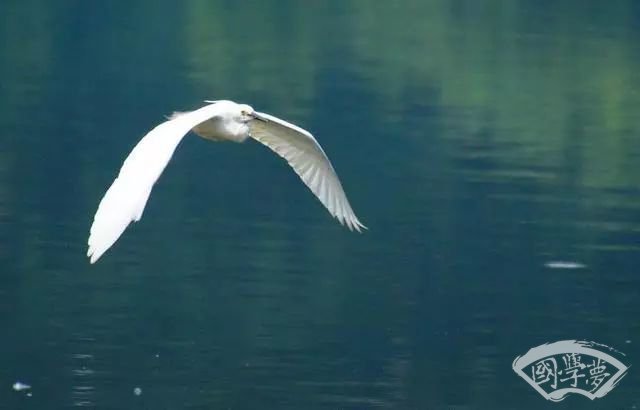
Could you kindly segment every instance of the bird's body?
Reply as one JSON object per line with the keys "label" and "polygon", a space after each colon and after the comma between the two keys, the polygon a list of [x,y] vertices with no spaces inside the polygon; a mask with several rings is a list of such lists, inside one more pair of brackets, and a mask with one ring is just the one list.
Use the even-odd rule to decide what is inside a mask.
{"label": "bird's body", "polygon": [[[250,131],[247,119],[242,117],[242,112],[254,112],[250,106],[244,104],[240,105],[230,101],[222,101],[216,101],[211,104],[200,109],[205,111],[205,115],[213,113],[209,118],[202,122],[195,125],[192,129],[193,132],[205,139],[218,142],[222,141],[243,142],[249,138]],[[197,111],[192,112],[175,112],[167,119],[174,120],[183,116],[192,114]],[[240,115],[223,115],[231,112],[235,110],[240,110]],[[215,106],[215,110],[207,109],[212,106]]]}
{"label": "bird's body", "polygon": [[130,222],[140,220],[153,186],[160,176],[183,137],[191,130],[203,138],[213,141],[243,142],[250,137],[260,142],[285,159],[303,181],[335,218],[350,229],[359,231],[364,227],[353,212],[332,165],[321,147],[310,133],[292,124],[267,114],[255,112],[250,106],[224,100],[220,101],[206,101],[210,104],[191,112],[176,112],[142,138],[125,160],[119,174],[105,194],[100,203],[90,230],[88,255],[92,264],[120,237]]}

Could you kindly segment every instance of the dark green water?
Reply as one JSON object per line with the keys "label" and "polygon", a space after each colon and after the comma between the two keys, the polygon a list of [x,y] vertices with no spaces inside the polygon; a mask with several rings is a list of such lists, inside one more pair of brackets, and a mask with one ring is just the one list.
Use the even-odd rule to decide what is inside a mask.
{"label": "dark green water", "polygon": [[[202,409],[634,409],[640,407],[640,122],[640,5],[637,1],[529,0],[493,1],[253,1],[118,2],[33,0],[0,2],[0,330],[0,408]],[[153,193],[145,214],[94,267],[85,258],[87,233],[98,202],[134,143],[169,112],[199,107],[201,100],[223,98],[250,103],[258,110],[273,113],[313,131],[334,163],[357,214],[371,230],[360,236],[338,226],[280,159],[258,144],[214,144],[191,136],[184,140]],[[626,353],[629,373],[607,397],[593,401],[574,395],[559,403],[548,403],[511,370],[512,360],[533,346],[564,339],[596,340]],[[544,266],[551,261],[579,262],[582,269],[554,269]],[[32,397],[10,388],[18,380],[33,385]]]}

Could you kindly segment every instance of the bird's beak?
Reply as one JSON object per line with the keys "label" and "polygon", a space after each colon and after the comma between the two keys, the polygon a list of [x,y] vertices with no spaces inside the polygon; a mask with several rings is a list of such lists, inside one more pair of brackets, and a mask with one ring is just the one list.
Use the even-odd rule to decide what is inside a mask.
{"label": "bird's beak", "polygon": [[249,116],[256,120],[258,120],[263,122],[267,122],[269,121],[258,113],[254,111],[255,112],[250,113]]}

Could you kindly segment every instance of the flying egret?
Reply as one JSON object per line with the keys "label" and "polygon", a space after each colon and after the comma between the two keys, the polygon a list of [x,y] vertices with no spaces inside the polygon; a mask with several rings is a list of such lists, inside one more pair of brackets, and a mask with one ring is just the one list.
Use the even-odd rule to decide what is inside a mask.
{"label": "flying egret", "polygon": [[90,230],[87,255],[92,263],[96,262],[116,241],[131,222],[140,220],[153,186],[170,160],[178,144],[190,130],[207,140],[242,142],[250,137],[265,145],[286,160],[307,186],[336,219],[351,230],[361,231],[365,226],[358,220],[351,207],[332,164],[314,137],[305,130],[271,115],[254,111],[251,106],[225,100],[215,101],[204,101],[209,104],[192,112],[177,112],[145,135],[133,149],[123,164],[118,175],[100,202]]}

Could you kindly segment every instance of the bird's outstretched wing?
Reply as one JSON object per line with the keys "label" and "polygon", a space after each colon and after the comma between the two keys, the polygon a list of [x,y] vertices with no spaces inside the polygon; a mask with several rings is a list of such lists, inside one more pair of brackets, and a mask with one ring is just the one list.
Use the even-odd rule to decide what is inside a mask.
{"label": "bird's outstretched wing", "polygon": [[332,165],[321,146],[310,133],[301,128],[268,114],[256,112],[255,117],[249,124],[251,137],[263,144],[285,159],[306,185],[336,219],[351,230],[361,231],[365,227],[357,218],[351,207],[337,175]]}
{"label": "bird's outstretched wing", "polygon": [[142,215],[153,186],[170,160],[176,148],[184,136],[195,126],[219,114],[220,108],[217,104],[211,104],[194,111],[173,117],[157,126],[144,136],[133,149],[122,165],[119,174],[105,194],[99,205],[90,230],[87,255],[92,263],[96,262],[116,241],[132,221],[138,221]]}

